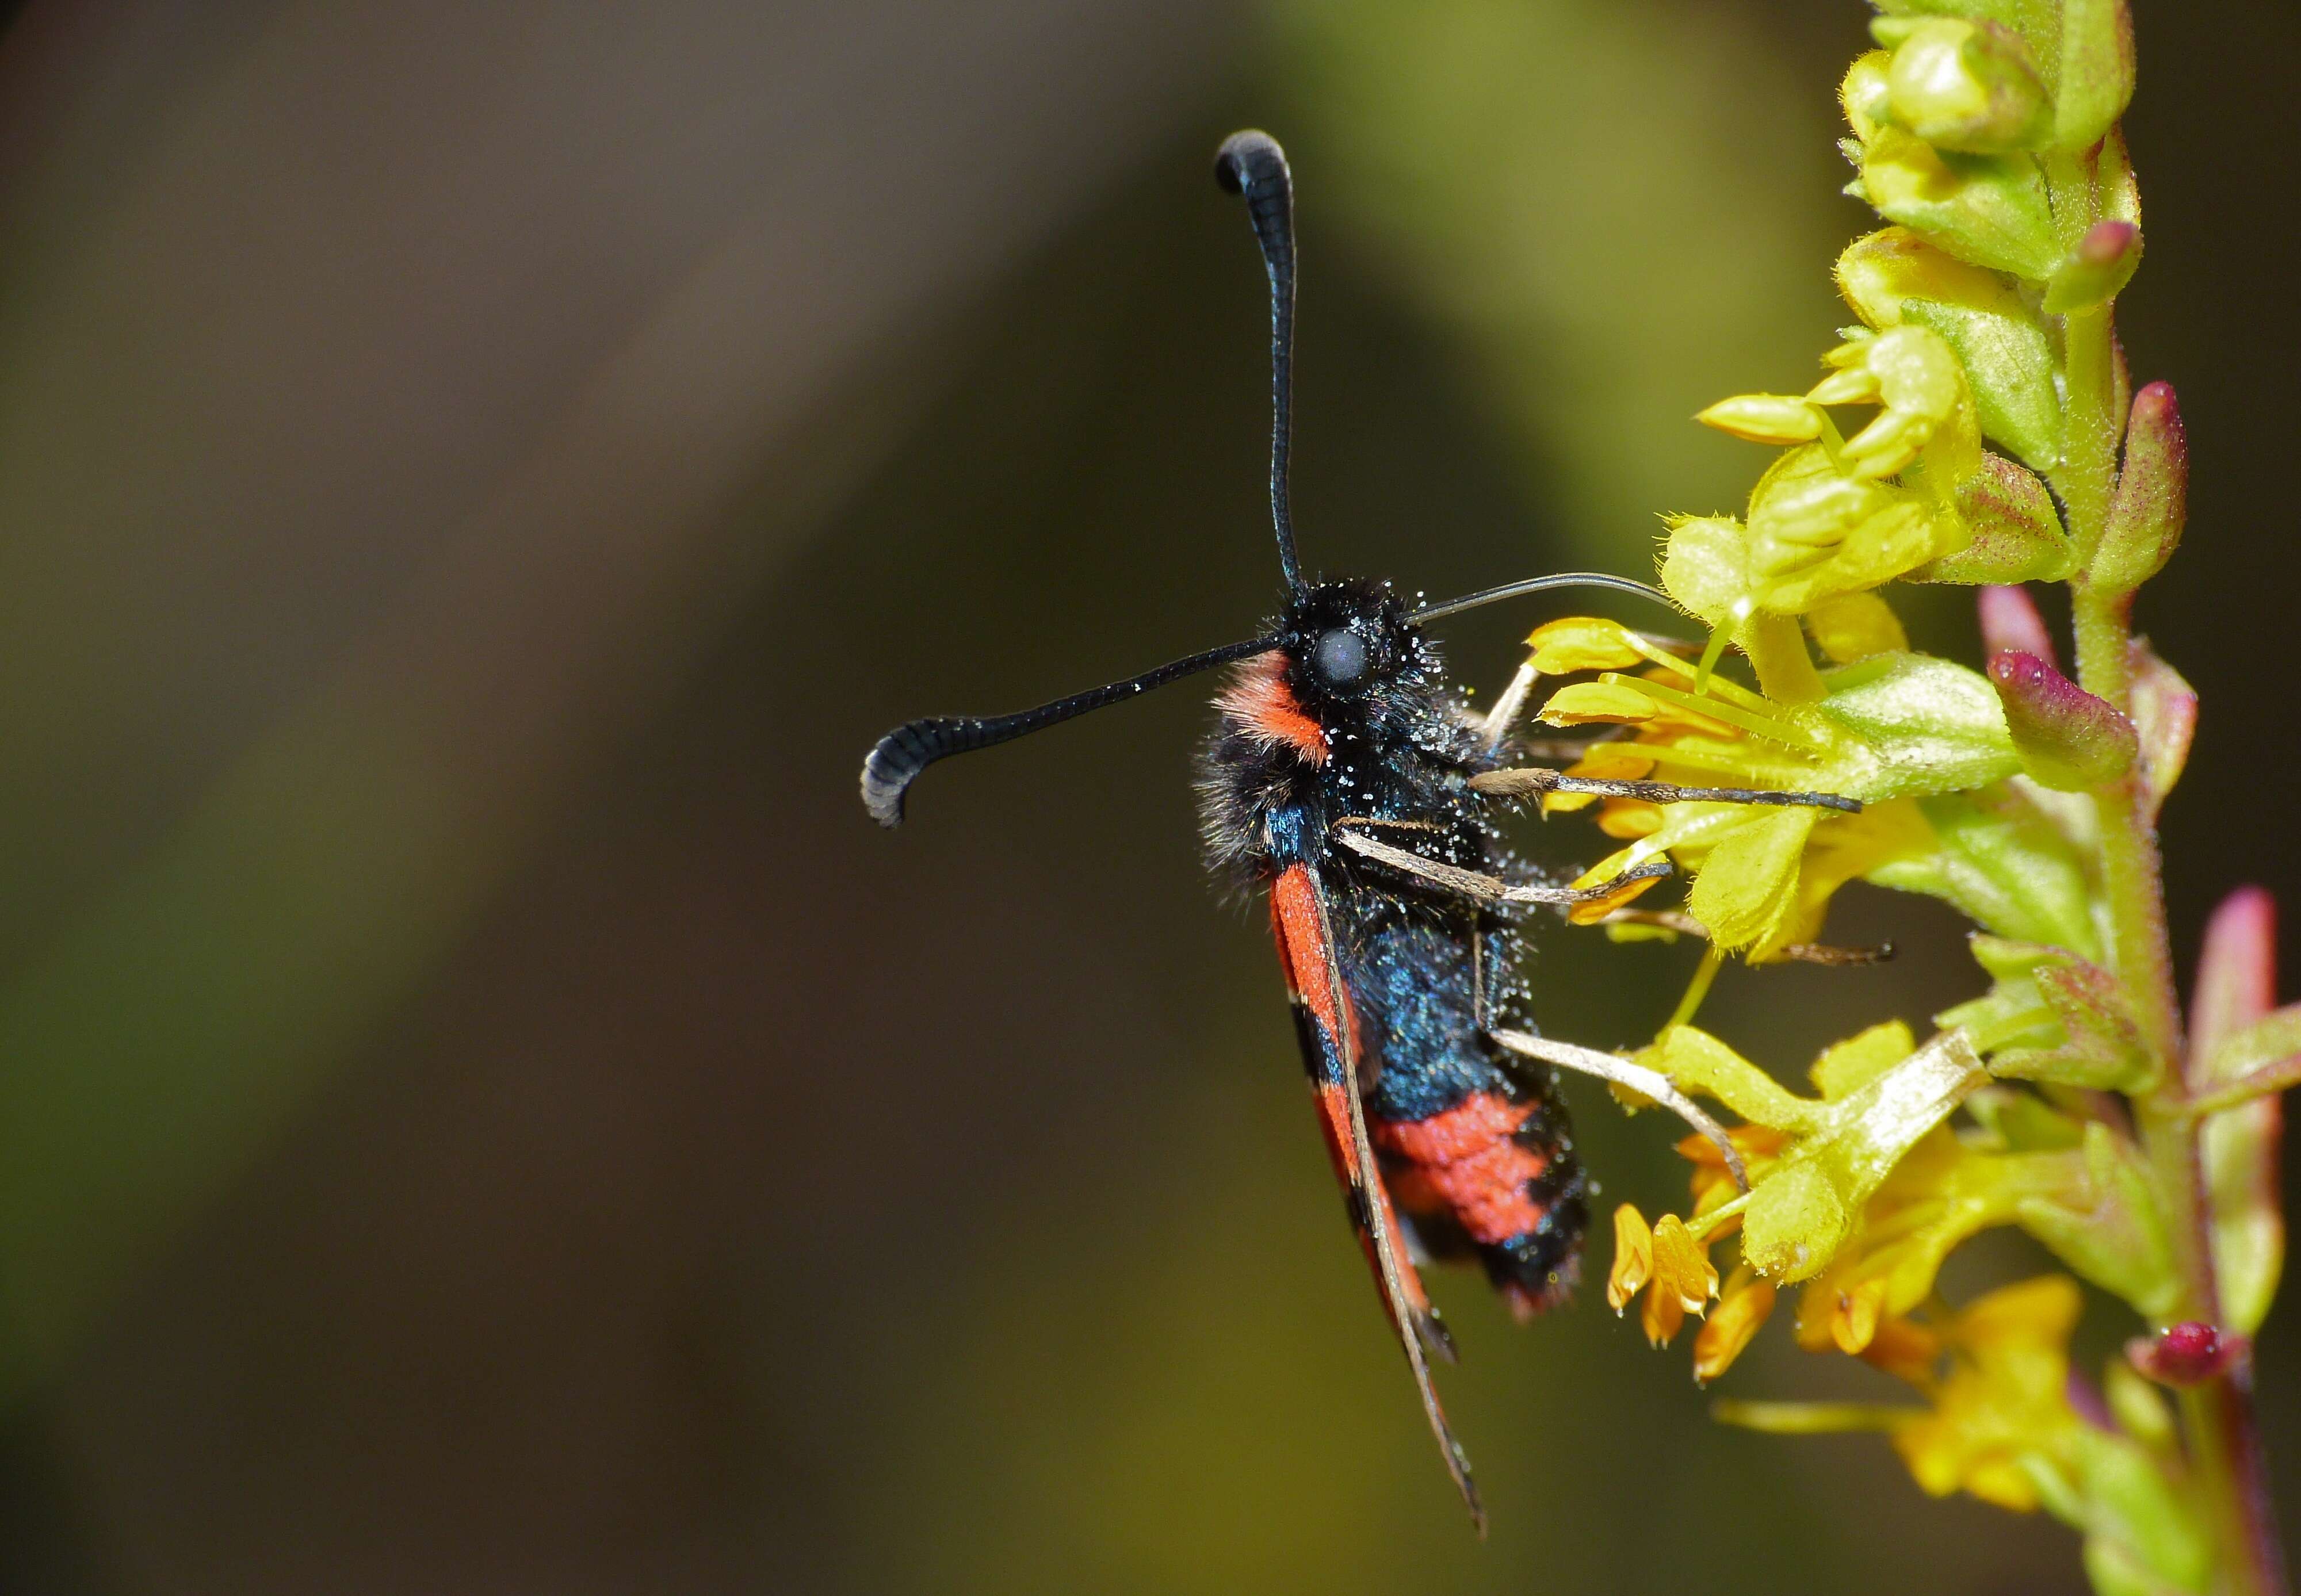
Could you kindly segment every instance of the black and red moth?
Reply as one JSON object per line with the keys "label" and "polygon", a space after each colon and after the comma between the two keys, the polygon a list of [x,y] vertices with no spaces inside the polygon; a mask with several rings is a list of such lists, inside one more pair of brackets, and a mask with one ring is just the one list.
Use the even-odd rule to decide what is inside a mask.
{"label": "black and red moth", "polygon": [[1623,880],[1581,890],[1545,885],[1504,852],[1494,823],[1495,805],[1511,792],[1562,790],[1638,798],[1853,806],[1828,797],[1580,780],[1547,771],[1508,771],[1516,694],[1479,720],[1450,687],[1424,623],[1481,604],[1557,586],[1600,585],[1668,601],[1646,584],[1592,572],[1533,578],[1443,604],[1411,607],[1384,581],[1305,579],[1295,554],[1287,487],[1295,280],[1292,181],[1283,151],[1264,133],[1246,131],[1222,145],[1216,172],[1225,189],[1243,196],[1268,272],[1272,319],[1273,422],[1269,491],[1287,602],[1263,633],[1014,716],[924,718],[892,731],[869,753],[860,778],[864,805],[883,826],[899,825],[908,785],[933,760],[1006,741],[1215,666],[1237,665],[1200,765],[1198,789],[1209,861],[1240,885],[1265,891],[1307,1074],[1350,1213],[1449,1469],[1482,1531],[1485,1520],[1466,1458],[1438,1403],[1426,1358],[1456,1354],[1418,1274],[1417,1259],[1475,1259],[1521,1319],[1560,1301],[1574,1283],[1589,1191],[1552,1067],[1512,1052],[1498,1036],[1533,1032],[1517,964],[1519,906],[1591,900],[1619,890]]}

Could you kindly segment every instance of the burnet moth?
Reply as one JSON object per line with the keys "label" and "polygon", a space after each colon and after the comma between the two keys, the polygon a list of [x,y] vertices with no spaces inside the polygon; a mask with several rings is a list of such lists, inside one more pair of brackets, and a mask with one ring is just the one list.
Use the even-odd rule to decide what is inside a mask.
{"label": "burnet moth", "polygon": [[[1446,1465],[1482,1533],[1485,1519],[1466,1458],[1439,1404],[1427,1359],[1456,1352],[1417,1272],[1422,1259],[1474,1259],[1522,1320],[1560,1300],[1574,1283],[1589,1192],[1552,1064],[1561,1056],[1661,1097],[1735,1157],[1714,1124],[1650,1072],[1538,1040],[1519,972],[1517,917],[1525,906],[1585,902],[1616,893],[1632,876],[1579,890],[1549,884],[1503,850],[1495,814],[1524,794],[1544,792],[1859,808],[1843,797],[1586,780],[1512,765],[1511,725],[1524,701],[1527,675],[1481,718],[1449,686],[1427,623],[1494,601],[1568,586],[1605,588],[1669,602],[1648,584],[1602,573],[1564,573],[1516,581],[1445,603],[1410,606],[1382,580],[1306,578],[1298,559],[1287,497],[1295,268],[1291,173],[1279,146],[1261,131],[1243,131],[1223,143],[1216,166],[1221,186],[1243,198],[1268,271],[1272,328],[1271,510],[1286,602],[1262,633],[1016,715],[923,718],[890,731],[867,756],[860,780],[863,804],[882,826],[899,824],[908,786],[934,760],[1009,740],[1217,666],[1236,665],[1200,761],[1197,787],[1209,863],[1240,887],[1265,893],[1312,1096],[1348,1208]],[[1658,860],[1634,875],[1668,873]]]}

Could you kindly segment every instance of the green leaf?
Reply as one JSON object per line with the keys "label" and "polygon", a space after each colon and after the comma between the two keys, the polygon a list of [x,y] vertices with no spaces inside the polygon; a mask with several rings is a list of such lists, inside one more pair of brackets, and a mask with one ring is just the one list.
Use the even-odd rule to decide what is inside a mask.
{"label": "green leaf", "polygon": [[2088,1124],[2084,1147],[2085,1191],[2078,1201],[2069,1194],[2024,1199],[2016,1207],[2021,1224],[2079,1276],[2123,1299],[2146,1318],[2163,1318],[2179,1302],[2182,1287],[2147,1172],[2138,1151],[2098,1122]]}
{"label": "green leaf", "polygon": [[1909,228],[1957,258],[2040,282],[2050,280],[2063,261],[2042,171],[2027,154],[1996,155],[1939,152],[1907,132],[1888,128],[1865,147],[1861,182],[1867,199],[1883,216]]}
{"label": "green leaf", "polygon": [[2155,1080],[2159,1065],[2147,1048],[2122,985],[2106,971],[2071,954],[2032,970],[2029,979],[2059,1022],[2063,1039],[2057,1046],[2003,1047],[1988,1060],[1993,1074],[2083,1088],[2133,1092],[2147,1089]]}
{"label": "green leaf", "polygon": [[1865,769],[1854,773],[1854,784],[1839,790],[1868,800],[1980,788],[2020,768],[1997,695],[1985,676],[1954,663],[1913,653],[1885,656],[1822,673],[1829,695],[1818,708],[1820,714],[1856,733],[1866,746]]}
{"label": "green leaf", "polygon": [[1936,331],[1950,344],[1966,370],[1982,432],[2039,472],[2054,469],[2061,458],[2063,422],[2054,381],[2054,350],[2045,328],[2009,290],[2000,301],[1978,306],[1914,297],[1901,302],[1902,318]]}
{"label": "green leaf", "polygon": [[2149,818],[2154,821],[2185,768],[2196,723],[2198,701],[2195,689],[2153,650],[2146,639],[2134,639],[2128,650],[2132,720],[2138,731]]}
{"label": "green leaf", "polygon": [[2211,1050],[2203,1065],[2201,1079],[2221,1085],[2231,1083],[2295,1055],[2301,1055],[2301,1004],[2285,1007],[2220,1040]]}
{"label": "green leaf", "polygon": [[1947,901],[1987,932],[2091,954],[2097,948],[2084,866],[2070,843],[2025,795],[2003,784],[1979,792],[1938,795],[1920,799],[1920,806],[1938,840],[1933,851],[1891,860],[1867,872],[1866,880],[1897,890],[1916,891]]}
{"label": "green leaf", "polygon": [[1976,585],[2063,580],[2071,573],[2072,558],[2069,539],[2044,483],[2034,472],[2001,455],[1985,453],[1980,467],[1955,489],[1956,506],[1973,534],[1967,548],[1937,560],[1912,573],[1912,581]]}

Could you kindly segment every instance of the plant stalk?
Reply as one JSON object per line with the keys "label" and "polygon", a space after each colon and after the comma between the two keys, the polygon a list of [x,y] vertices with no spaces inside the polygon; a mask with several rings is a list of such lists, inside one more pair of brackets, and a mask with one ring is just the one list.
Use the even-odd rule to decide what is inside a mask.
{"label": "plant stalk", "polygon": [[[2212,1214],[2199,1142],[2200,1122],[2188,1113],[2183,1026],[2170,948],[2156,833],[2138,773],[2096,789],[2101,879],[2111,921],[2113,958],[2159,1067],[2156,1087],[2136,1102],[2137,1130],[2149,1162],[2180,1272],[2181,1300],[2171,1317],[2219,1324],[2219,1293],[2212,1246]],[[2288,1588],[2247,1367],[2180,1393],[2194,1483],[2210,1516],[2225,1588],[2235,1596],[2286,1596]],[[2104,531],[2121,418],[2114,414],[2112,318],[2105,307],[2068,317],[2069,430],[2062,487],[2075,545],[2088,563]],[[2130,711],[2130,594],[2096,589],[2082,570],[2071,585],[2079,685],[2122,711]]]}

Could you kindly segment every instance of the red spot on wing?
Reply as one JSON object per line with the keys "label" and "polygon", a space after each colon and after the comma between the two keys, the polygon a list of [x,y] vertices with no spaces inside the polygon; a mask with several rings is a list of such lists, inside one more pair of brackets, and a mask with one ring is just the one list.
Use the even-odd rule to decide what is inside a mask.
{"label": "red spot on wing", "polygon": [[1547,1168],[1547,1156],[1519,1144],[1513,1137],[1537,1105],[1512,1102],[1495,1093],[1477,1093],[1453,1108],[1419,1121],[1383,1121],[1371,1127],[1374,1142],[1405,1166],[1393,1175],[1410,1210],[1448,1212],[1473,1241],[1491,1246],[1532,1232],[1541,1224],[1545,1211],[1527,1195],[1527,1185]]}
{"label": "red spot on wing", "polygon": [[1328,754],[1326,737],[1318,722],[1303,710],[1285,681],[1286,656],[1276,652],[1251,658],[1241,666],[1232,686],[1217,698],[1217,708],[1234,723],[1259,740],[1291,748],[1311,765],[1323,765]]}
{"label": "red spot on wing", "polygon": [[1308,867],[1297,864],[1285,869],[1272,883],[1269,899],[1282,965],[1291,994],[1300,999],[1329,1035],[1340,1035],[1340,1011],[1332,981],[1323,923],[1315,887]]}

